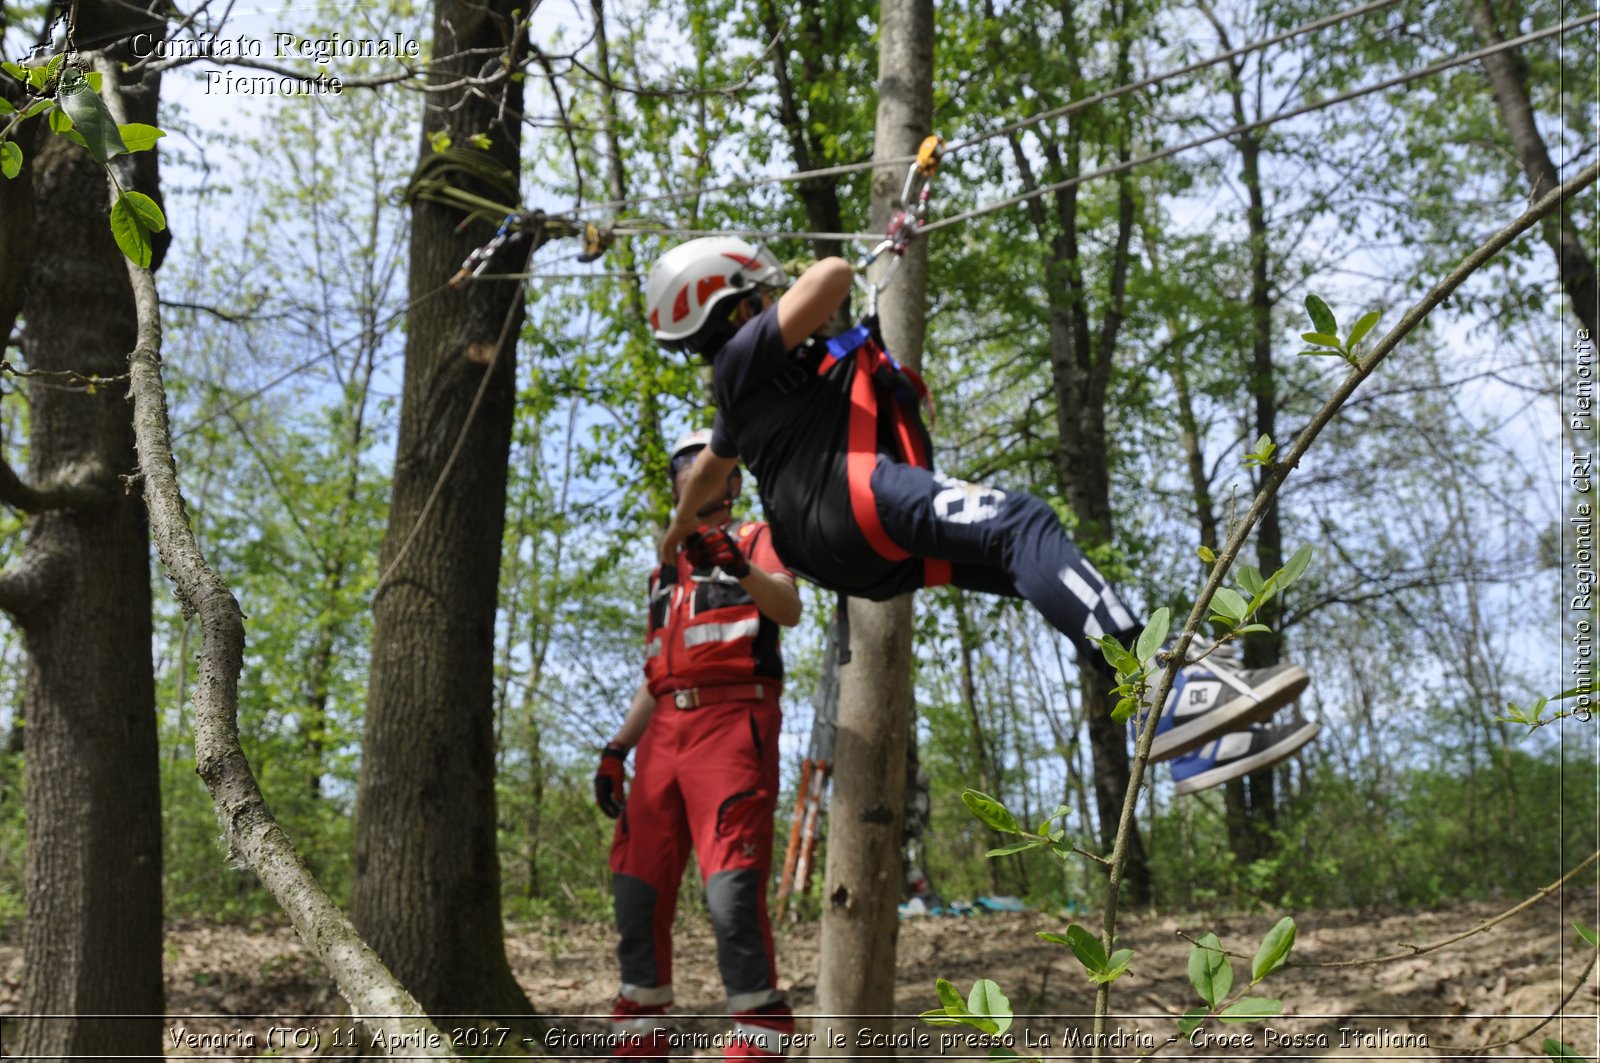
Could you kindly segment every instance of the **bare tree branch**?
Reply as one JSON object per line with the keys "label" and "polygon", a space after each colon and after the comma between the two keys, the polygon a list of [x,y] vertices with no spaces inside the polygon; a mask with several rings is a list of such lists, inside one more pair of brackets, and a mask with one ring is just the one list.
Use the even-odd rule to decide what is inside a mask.
{"label": "bare tree branch", "polygon": [[37,487],[25,483],[4,458],[0,456],[0,502],[28,514],[65,509],[90,511],[102,508],[111,503],[110,476],[107,470],[98,465],[78,465],[49,483]]}
{"label": "bare tree branch", "polygon": [[21,561],[13,567],[0,572],[0,610],[20,619],[37,609],[49,599],[51,589],[67,563],[65,555],[53,550],[48,550],[34,541]]}
{"label": "bare tree branch", "polygon": [[[412,996],[401,986],[306,867],[266,803],[239,742],[237,723],[238,691],[245,642],[242,612],[225,582],[205,559],[189,521],[170,447],[170,429],[160,359],[159,300],[153,274],[129,261],[127,266],[135,297],[139,339],[130,357],[133,419],[152,537],[186,615],[199,614],[202,624],[200,663],[193,701],[197,771],[210,790],[230,854],[251,867],[289,916],[300,938],[327,968],[356,1017],[409,1046],[420,1040],[419,1054],[432,1058],[456,1058],[448,1048],[429,1048],[447,1043]],[[124,120],[118,66],[100,55],[95,62],[106,84],[105,98],[119,122]],[[133,173],[123,168],[124,187],[131,187]]]}

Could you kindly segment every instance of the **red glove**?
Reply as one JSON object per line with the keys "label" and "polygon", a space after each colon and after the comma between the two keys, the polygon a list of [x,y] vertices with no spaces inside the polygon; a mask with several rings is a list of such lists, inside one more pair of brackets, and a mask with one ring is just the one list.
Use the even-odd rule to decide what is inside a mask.
{"label": "red glove", "polygon": [[750,565],[734,540],[721,528],[701,527],[697,532],[688,536],[684,542],[684,551],[696,568],[718,567],[736,579],[742,579],[749,575]]}
{"label": "red glove", "polygon": [[610,742],[601,752],[601,759],[594,778],[594,790],[597,803],[602,812],[610,818],[617,819],[625,802],[625,778],[624,763],[629,749],[617,742]]}

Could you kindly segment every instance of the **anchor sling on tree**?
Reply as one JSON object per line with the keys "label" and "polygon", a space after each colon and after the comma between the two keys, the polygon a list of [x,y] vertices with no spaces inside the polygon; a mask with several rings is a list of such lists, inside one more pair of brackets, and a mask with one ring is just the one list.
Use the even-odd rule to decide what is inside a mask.
{"label": "anchor sling on tree", "polygon": [[[617,821],[610,861],[622,986],[613,1008],[618,1056],[663,1060],[670,1054],[662,1017],[672,1002],[672,928],[678,890],[692,846],[697,857],[717,947],[717,961],[736,1026],[723,1054],[730,1059],[785,1055],[794,1029],[791,1010],[778,990],[767,899],[778,788],[779,695],[783,679],[778,627],[798,624],[802,606],[793,578],[772,548],[768,524],[732,521],[731,509],[742,482],[736,466],[724,473],[717,492],[695,508],[707,525],[651,575],[644,677],[617,737],[604,748],[594,780],[597,804]],[[711,436],[703,430],[681,438],[668,460],[676,497],[689,465]],[[624,800],[624,760],[637,743],[633,792]]]}
{"label": "anchor sling on tree", "polygon": [[[1127,644],[1138,633],[1134,618],[1112,587],[1069,539],[1051,506],[1033,495],[960,481],[933,471],[927,437],[915,410],[922,382],[883,353],[872,318],[842,338],[814,338],[832,319],[852,289],[853,267],[842,258],[826,258],[805,271],[786,291],[787,275],[769,251],[732,237],[707,237],[680,244],[658,259],[647,282],[647,315],[656,339],[667,349],[693,351],[711,363],[717,413],[710,441],[687,472],[675,516],[659,546],[664,564],[699,527],[698,512],[716,498],[726,477],[742,460],[756,478],[778,555],[793,572],[831,590],[878,601],[938,583],[1025,599],[1074,644],[1081,663],[1109,677],[1102,654],[1089,640],[1107,633]],[[1296,722],[1277,728],[1264,722],[1306,688],[1308,675],[1293,663],[1248,671],[1226,654],[1184,667],[1160,717],[1151,759],[1171,760],[1181,793],[1214,785],[1281,760],[1314,736],[1318,725]]]}

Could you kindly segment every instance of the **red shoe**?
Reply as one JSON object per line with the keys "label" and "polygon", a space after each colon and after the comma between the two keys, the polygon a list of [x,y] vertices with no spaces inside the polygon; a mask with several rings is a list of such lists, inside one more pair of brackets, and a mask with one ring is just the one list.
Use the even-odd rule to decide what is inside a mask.
{"label": "red shoe", "polygon": [[725,1059],[774,1059],[787,1055],[796,1028],[790,1007],[780,1000],[751,1010],[733,1012],[735,1023],[732,1040],[724,1052]]}
{"label": "red shoe", "polygon": [[670,1004],[656,1004],[644,1005],[620,995],[614,1001],[612,1015],[616,1041],[612,1052],[613,1056],[645,1060],[649,1063],[666,1063],[670,1043],[662,1020]]}

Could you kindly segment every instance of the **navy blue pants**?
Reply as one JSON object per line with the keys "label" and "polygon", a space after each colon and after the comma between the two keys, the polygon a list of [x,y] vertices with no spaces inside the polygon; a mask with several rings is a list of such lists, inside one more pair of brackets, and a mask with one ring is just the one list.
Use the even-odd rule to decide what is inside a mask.
{"label": "navy blue pants", "polygon": [[1137,631],[1134,618],[1107,582],[1068,537],[1051,505],[1030,494],[971,484],[880,456],[870,481],[880,521],[893,542],[916,557],[950,562],[953,585],[963,589],[1026,599],[1057,629],[1073,642],[1085,663],[1103,661],[1100,650],[1087,641],[1102,634],[1114,634],[1126,644]]}

